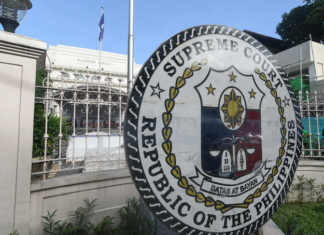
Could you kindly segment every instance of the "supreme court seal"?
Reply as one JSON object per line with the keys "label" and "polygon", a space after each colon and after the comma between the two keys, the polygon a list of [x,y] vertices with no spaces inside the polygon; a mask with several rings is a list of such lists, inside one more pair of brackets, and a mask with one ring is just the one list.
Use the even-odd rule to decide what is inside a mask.
{"label": "supreme court seal", "polygon": [[125,153],[131,175],[138,191],[155,217],[171,229],[180,234],[200,235],[219,234],[250,234],[268,221],[284,200],[294,177],[301,149],[302,130],[298,104],[292,88],[273,55],[259,42],[244,32],[229,27],[217,25],[205,25],[188,29],[177,34],[162,44],[145,63],[137,77],[130,95],[125,115],[124,135]]}

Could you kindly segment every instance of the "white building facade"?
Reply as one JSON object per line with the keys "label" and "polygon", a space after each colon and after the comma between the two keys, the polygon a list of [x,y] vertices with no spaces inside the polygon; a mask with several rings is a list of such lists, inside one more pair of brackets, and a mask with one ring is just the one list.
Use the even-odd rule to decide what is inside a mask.
{"label": "white building facade", "polygon": [[[282,65],[284,70],[288,76],[290,80],[292,80],[297,77],[300,77],[300,53],[302,58],[302,73],[303,81],[310,86],[310,93],[314,95],[315,89],[318,93],[322,93],[324,89],[323,67],[324,61],[324,45],[316,42],[308,41],[301,44],[276,54],[275,56],[278,60],[278,62]],[[301,52],[299,51],[301,47]]]}
{"label": "white building facade", "polygon": [[[109,97],[109,90],[111,85],[111,94],[118,93],[119,89],[126,94],[127,90],[127,55],[101,51],[101,57],[100,80],[98,79],[99,67],[99,51],[89,49],[58,45],[59,46],[49,46],[48,54],[48,58],[46,61],[46,65],[51,67],[52,71],[51,72],[50,79],[53,87],[63,87],[67,89],[71,89],[71,94],[76,83],[79,95],[83,96],[79,90],[85,90],[87,82],[87,74],[89,77],[88,84],[90,90],[94,91],[98,89],[100,83],[100,90],[108,95],[102,95],[103,101],[108,101]],[[92,106],[89,111],[87,124],[89,128],[96,127],[98,121],[103,126],[103,122],[108,121],[118,126],[121,118],[123,121],[123,109],[122,111],[122,115],[120,118],[117,106],[112,107],[111,117],[110,121],[102,115],[104,112],[104,106],[101,107],[101,111],[100,120],[96,120],[98,117],[97,107]],[[79,127],[81,127],[81,121],[85,125],[86,116],[81,106],[77,106],[76,119]],[[64,104],[64,108],[63,115],[67,117],[73,117],[73,105]],[[141,65],[136,64],[134,60],[134,72],[133,78],[134,80],[141,67]],[[60,111],[58,102],[51,104],[51,108],[54,109],[57,115]],[[117,102],[118,97],[113,95],[111,100]],[[62,81],[62,69],[64,69],[64,78]],[[93,95],[92,99],[96,100],[96,95]],[[60,94],[54,92],[54,97]],[[109,77],[112,77],[111,81],[109,81]],[[67,93],[65,95],[69,96]]]}
{"label": "white building facade", "polygon": [[[58,45],[48,47],[46,64],[49,77],[44,79],[43,84],[40,88],[44,90],[44,97],[36,97],[36,103],[43,103],[46,116],[45,131],[51,129],[50,119],[51,115],[59,118],[60,133],[53,139],[48,138],[56,147],[46,156],[46,143],[44,159],[34,163],[50,162],[52,171],[56,166],[59,170],[76,169],[83,169],[83,172],[125,167],[126,165],[123,147],[123,131],[124,111],[126,107],[128,98],[127,89],[127,55],[105,52],[101,52],[101,65],[99,69],[99,51],[95,50]],[[133,80],[142,67],[134,62]],[[46,167],[42,171],[36,170],[32,173],[38,178],[40,173],[45,177]],[[68,135],[68,140],[63,138],[64,134]],[[54,173],[48,177],[55,177]],[[48,135],[46,131],[44,137]]]}
{"label": "white building facade", "polygon": [[[322,142],[320,141],[324,136],[324,120],[323,116],[324,102],[324,80],[323,76],[324,72],[324,45],[316,42],[308,41],[301,44],[276,54],[275,56],[283,67],[295,91],[298,100],[299,98],[299,91],[302,90],[302,101],[300,104],[302,116],[302,120],[303,128],[309,133],[306,137],[308,143],[311,143],[310,146],[304,147],[309,149],[316,148],[323,148],[317,144]],[[310,151],[303,152],[303,155],[310,156],[314,153]],[[300,77],[302,77],[303,85],[300,85]]]}

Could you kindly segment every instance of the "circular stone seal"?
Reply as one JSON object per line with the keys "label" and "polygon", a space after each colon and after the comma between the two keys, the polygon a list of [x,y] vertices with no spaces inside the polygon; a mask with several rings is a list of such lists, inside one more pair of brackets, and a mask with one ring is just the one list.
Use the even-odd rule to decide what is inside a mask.
{"label": "circular stone seal", "polygon": [[294,177],[301,150],[302,127],[298,104],[291,85],[273,56],[265,46],[249,35],[237,29],[219,25],[203,25],[182,31],[163,43],[152,55],[143,66],[137,77],[130,95],[125,117],[125,153],[131,175],[138,191],[155,217],[171,229],[180,234],[201,235],[228,234],[250,234],[268,221],[284,200]]}

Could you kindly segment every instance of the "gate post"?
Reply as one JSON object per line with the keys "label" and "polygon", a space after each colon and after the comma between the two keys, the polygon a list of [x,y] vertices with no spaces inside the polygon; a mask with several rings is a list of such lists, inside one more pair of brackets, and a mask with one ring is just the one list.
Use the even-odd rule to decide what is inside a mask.
{"label": "gate post", "polygon": [[36,71],[45,67],[45,60],[47,44],[39,40],[11,33],[0,31],[0,131],[0,161],[1,159],[0,182],[1,193],[0,200],[0,222],[1,234],[8,234],[14,232],[15,228],[21,234],[29,234],[30,200],[31,167],[32,157],[33,131],[34,102],[35,94],[35,81]]}

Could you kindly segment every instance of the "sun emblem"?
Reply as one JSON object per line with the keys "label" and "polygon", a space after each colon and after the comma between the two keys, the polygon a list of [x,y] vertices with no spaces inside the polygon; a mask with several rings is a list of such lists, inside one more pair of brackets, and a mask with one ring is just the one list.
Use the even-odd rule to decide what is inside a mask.
{"label": "sun emblem", "polygon": [[236,125],[241,125],[242,120],[242,116],[241,116],[244,111],[244,108],[241,103],[241,96],[237,96],[233,88],[232,91],[231,90],[230,95],[225,95],[224,103],[221,108],[221,109],[225,115],[225,121],[226,123],[230,123],[230,126],[234,129]]}

